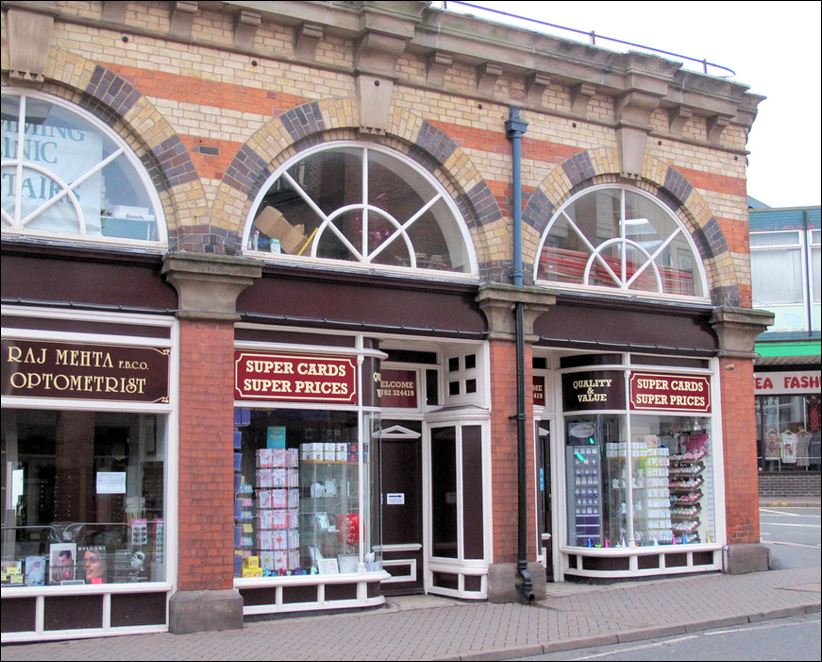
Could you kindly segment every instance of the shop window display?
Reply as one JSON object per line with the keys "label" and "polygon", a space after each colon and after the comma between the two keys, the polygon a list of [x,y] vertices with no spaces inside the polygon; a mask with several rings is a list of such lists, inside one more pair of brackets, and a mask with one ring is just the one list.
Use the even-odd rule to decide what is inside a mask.
{"label": "shop window display", "polygon": [[263,191],[256,202],[254,216],[247,233],[246,250],[254,253],[341,261],[379,267],[465,273],[476,272],[468,247],[468,236],[447,193],[432,177],[406,158],[374,145],[331,144],[292,159]]}
{"label": "shop window display", "polygon": [[816,394],[796,395],[756,396],[758,454],[760,471],[774,472],[819,471],[822,464],[820,445],[820,396]]}
{"label": "shop window display", "polygon": [[[315,574],[319,575],[357,572],[362,559],[367,571],[379,569],[378,561],[370,551],[373,534],[368,520],[369,464],[369,443],[359,445],[356,412],[251,409],[238,407],[235,411],[235,576],[244,578]],[[360,481],[360,464],[364,465],[363,486]],[[360,540],[365,545],[361,556]]]}
{"label": "shop window display", "polygon": [[630,434],[626,440],[626,417],[618,415],[591,415],[566,417],[566,468],[569,497],[568,502],[569,544],[582,547],[633,547],[712,542],[715,538],[712,504],[713,477],[709,418],[695,417],[632,415],[630,419]]}
{"label": "shop window display", "polygon": [[78,237],[82,239],[153,242],[164,240],[159,203],[149,186],[141,165],[124,141],[88,113],[59,99],[40,94],[9,92],[2,95],[2,232],[29,235]]}
{"label": "shop window display", "polygon": [[7,586],[31,586],[125,583],[162,581],[166,579],[164,491],[165,420],[164,416],[129,413],[48,410],[4,409],[2,414],[3,494],[5,509],[2,540],[2,585]]}

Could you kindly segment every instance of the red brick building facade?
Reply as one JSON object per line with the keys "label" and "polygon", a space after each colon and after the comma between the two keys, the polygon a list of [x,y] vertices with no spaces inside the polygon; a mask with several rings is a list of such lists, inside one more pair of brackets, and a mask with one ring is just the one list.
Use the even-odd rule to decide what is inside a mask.
{"label": "red brick building facade", "polygon": [[[3,4],[3,450],[4,456],[3,641],[121,632],[241,627],[244,615],[379,605],[392,592],[427,592],[469,599],[525,600],[548,580],[767,569],[767,552],[759,544],[752,378],[753,340],[771,318],[751,308],[745,172],[746,139],[760,99],[735,82],[687,71],[678,63],[639,53],[621,54],[433,8],[428,2],[55,2]],[[29,570],[39,558],[54,567],[62,550],[75,556],[72,580],[41,580]],[[76,452],[77,495],[63,487],[70,470],[58,458]],[[522,123],[521,156],[513,157],[510,124]],[[83,557],[106,556],[109,570],[100,578]],[[71,501],[71,514],[60,518],[50,500]],[[67,595],[77,596],[71,615],[55,606]]]}

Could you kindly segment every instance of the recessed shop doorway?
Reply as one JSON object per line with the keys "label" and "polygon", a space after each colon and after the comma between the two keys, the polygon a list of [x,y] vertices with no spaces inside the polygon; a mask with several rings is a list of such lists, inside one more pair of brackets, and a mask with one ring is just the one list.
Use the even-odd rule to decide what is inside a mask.
{"label": "recessed shop doorway", "polygon": [[382,594],[387,595],[398,595],[424,592],[423,549],[422,435],[422,422],[418,420],[389,420],[382,421],[380,437],[380,476],[383,567],[393,577],[382,582]]}
{"label": "recessed shop doorway", "polygon": [[547,581],[554,581],[553,562],[552,497],[551,462],[551,425],[549,420],[536,420],[537,458],[537,499],[538,521],[538,539],[545,566]]}

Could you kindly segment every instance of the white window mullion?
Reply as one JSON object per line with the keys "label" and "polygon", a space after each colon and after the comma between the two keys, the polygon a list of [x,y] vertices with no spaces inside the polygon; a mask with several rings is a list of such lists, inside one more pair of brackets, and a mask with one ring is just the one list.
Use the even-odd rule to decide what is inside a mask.
{"label": "white window mullion", "polygon": [[369,176],[368,163],[369,153],[367,148],[364,147],[362,159],[362,202],[363,206],[362,215],[361,240],[361,252],[363,257],[363,261],[369,261],[368,257],[369,253],[368,236],[368,174]]}
{"label": "white window mullion", "polygon": [[26,96],[22,95],[20,97],[17,133],[18,139],[16,154],[17,161],[16,166],[16,172],[14,212],[14,228],[22,229],[21,219],[23,168],[25,133],[26,101]]}
{"label": "white window mullion", "polygon": [[625,207],[626,203],[626,193],[624,189],[622,189],[620,199],[620,222],[621,252],[621,276],[620,285],[623,289],[627,289],[626,278],[627,280],[627,248],[625,238],[626,240],[626,211]]}
{"label": "white window mullion", "polygon": [[[62,184],[62,190],[30,213],[20,222],[23,227],[43,212],[46,211],[66,196],[73,193],[74,189],[78,187],[98,172],[123,153],[123,149],[118,149],[108,157],[99,163],[82,175],[70,183]],[[78,204],[78,223],[80,227],[80,236],[85,235],[85,216]]]}

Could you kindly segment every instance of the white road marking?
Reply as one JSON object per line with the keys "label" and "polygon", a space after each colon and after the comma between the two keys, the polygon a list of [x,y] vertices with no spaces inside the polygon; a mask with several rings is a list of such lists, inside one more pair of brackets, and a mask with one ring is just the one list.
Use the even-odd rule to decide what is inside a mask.
{"label": "white road marking", "polygon": [[585,660],[598,658],[619,653],[619,654],[658,647],[664,646],[669,644],[698,638],[697,634],[692,636],[686,636],[655,643],[623,648],[609,652],[574,658],[569,658],[573,660]]}

